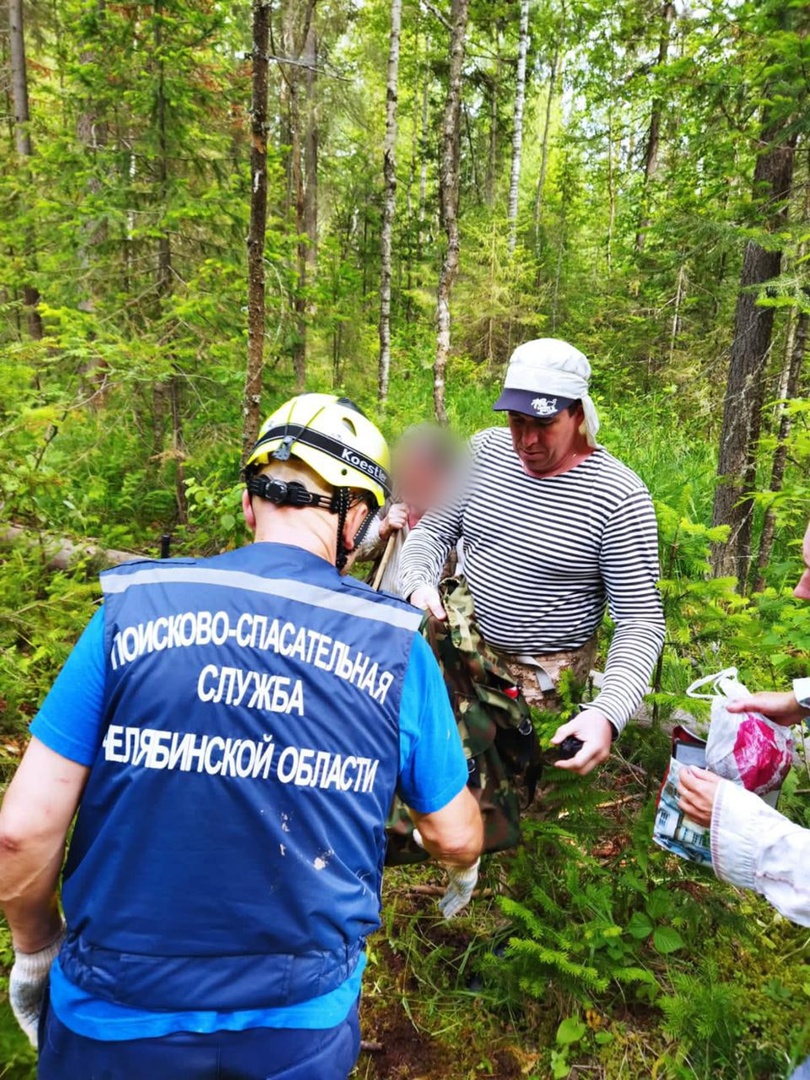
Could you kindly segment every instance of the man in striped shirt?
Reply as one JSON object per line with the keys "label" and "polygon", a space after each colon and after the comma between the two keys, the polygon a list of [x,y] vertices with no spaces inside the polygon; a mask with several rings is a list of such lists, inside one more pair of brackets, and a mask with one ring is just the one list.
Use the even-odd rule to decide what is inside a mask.
{"label": "man in striped shirt", "polygon": [[[658,589],[657,525],[649,492],[639,477],[596,442],[598,419],[588,392],[590,366],[583,354],[563,340],[541,339],[521,344],[510,359],[503,390],[493,409],[507,412],[509,427],[484,429],[472,438],[473,464],[463,491],[449,506],[428,512],[411,532],[401,554],[400,591],[415,605],[444,618],[437,584],[446,555],[462,539],[466,574],[480,627],[488,643],[503,654],[508,667],[520,678],[532,704],[551,700],[560,668],[593,655],[594,638],[608,608],[616,626],[600,691],[578,716],[556,730],[555,744],[572,735],[584,743],[576,755],[558,765],[584,775],[608,757],[611,744],[641,702],[664,639],[663,613]],[[536,687],[526,680],[527,672],[535,675]]]}

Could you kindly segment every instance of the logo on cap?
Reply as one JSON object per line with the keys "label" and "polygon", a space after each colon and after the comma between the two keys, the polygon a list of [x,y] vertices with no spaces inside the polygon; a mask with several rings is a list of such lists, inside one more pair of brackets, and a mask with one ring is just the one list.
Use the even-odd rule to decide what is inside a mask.
{"label": "logo on cap", "polygon": [[557,398],[550,399],[543,397],[537,397],[530,402],[536,413],[540,416],[548,416],[557,413]]}

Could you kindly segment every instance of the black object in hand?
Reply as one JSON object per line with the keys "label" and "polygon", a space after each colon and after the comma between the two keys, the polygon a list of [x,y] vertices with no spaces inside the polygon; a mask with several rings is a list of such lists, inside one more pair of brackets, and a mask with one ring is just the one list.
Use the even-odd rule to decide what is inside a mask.
{"label": "black object in hand", "polygon": [[575,757],[584,745],[583,741],[573,736],[568,736],[557,746],[558,756],[558,760],[567,760]]}

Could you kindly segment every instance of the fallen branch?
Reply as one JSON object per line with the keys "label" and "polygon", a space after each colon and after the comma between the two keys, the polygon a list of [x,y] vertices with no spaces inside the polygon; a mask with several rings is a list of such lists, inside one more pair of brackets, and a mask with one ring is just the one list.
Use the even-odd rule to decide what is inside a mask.
{"label": "fallen branch", "polygon": [[65,537],[51,537],[21,525],[13,523],[4,528],[0,525],[0,544],[22,543],[31,548],[41,548],[47,561],[47,568],[55,570],[66,570],[74,562],[81,559],[91,559],[109,566],[118,565],[133,559],[144,558],[140,554],[121,550],[104,548],[87,542],[75,542]]}
{"label": "fallen branch", "polygon": [[361,1052],[363,1051],[371,1053],[376,1053],[384,1051],[384,1044],[376,1041],[365,1040],[361,1040],[360,1047]]}
{"label": "fallen branch", "polygon": [[[443,896],[446,890],[446,886],[424,884],[426,885],[415,885],[411,886],[409,891],[414,894],[430,896]],[[472,898],[491,898],[494,894],[492,888],[486,888],[482,890],[477,889],[473,891]]]}

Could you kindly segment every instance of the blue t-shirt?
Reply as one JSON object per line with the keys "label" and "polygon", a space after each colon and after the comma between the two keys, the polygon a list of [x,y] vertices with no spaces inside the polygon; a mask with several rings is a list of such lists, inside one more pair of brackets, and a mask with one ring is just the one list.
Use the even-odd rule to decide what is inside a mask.
{"label": "blue t-shirt", "polygon": [[[302,1003],[281,1008],[224,1013],[211,1011],[153,1013],[114,1004],[86,993],[67,979],[56,962],[51,970],[50,1002],[60,1021],[81,1036],[103,1041],[159,1037],[181,1030],[202,1033],[263,1027],[325,1030],[344,1021],[357,997],[366,961],[363,955],[351,977],[334,991]],[[425,641],[415,635],[403,686],[400,707],[400,754],[398,791],[405,802],[418,813],[433,813],[446,805],[465,787],[469,772],[441,673]],[[91,619],[31,725],[31,733],[52,750],[80,764],[92,767],[102,743],[106,660],[104,652],[104,611],[98,610]]]}

